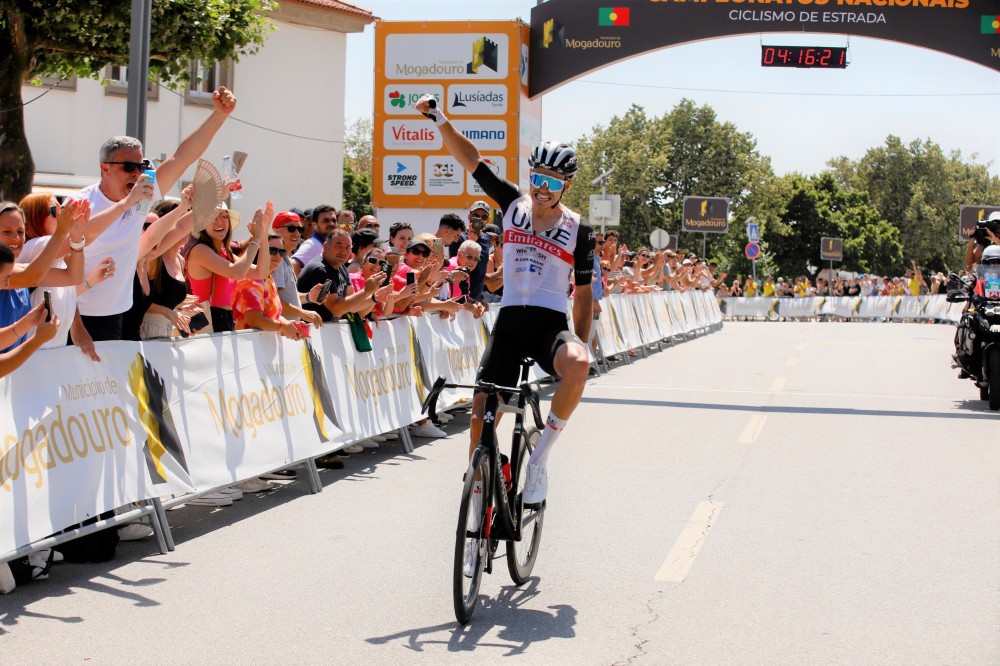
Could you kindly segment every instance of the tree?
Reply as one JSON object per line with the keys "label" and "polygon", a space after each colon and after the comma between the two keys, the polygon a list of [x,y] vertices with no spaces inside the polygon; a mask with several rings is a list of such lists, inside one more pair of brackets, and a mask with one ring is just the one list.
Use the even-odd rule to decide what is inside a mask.
{"label": "tree", "polygon": [[829,161],[834,177],[847,190],[867,193],[878,214],[899,230],[905,259],[915,259],[919,265],[935,270],[960,267],[963,261],[964,248],[957,238],[959,209],[961,205],[1000,205],[1000,178],[989,175],[987,165],[976,164],[974,154],[967,162],[958,151],[947,154],[931,140],[917,140],[905,145],[900,138],[890,135],[882,146],[870,149],[861,159],[854,161],[842,157]]}
{"label": "tree", "polygon": [[357,219],[365,215],[374,214],[372,207],[372,195],[369,177],[355,172],[349,159],[345,157],[344,164],[343,191],[343,208],[354,212]]}
{"label": "tree", "polygon": [[[31,191],[34,165],[24,131],[21,89],[23,82],[43,76],[97,78],[107,65],[128,65],[131,3],[124,1],[78,0],[60,3],[47,0],[0,0],[0,39],[5,45],[0,54],[0,198],[17,200]],[[175,85],[188,80],[188,63],[194,59],[212,63],[255,53],[263,43],[267,25],[264,14],[272,9],[272,0],[173,0],[152,3],[149,75]]]}
{"label": "tree", "polygon": [[370,183],[373,178],[372,160],[373,128],[373,121],[371,117],[356,119],[345,130],[345,158],[350,165],[354,173],[366,177]]}

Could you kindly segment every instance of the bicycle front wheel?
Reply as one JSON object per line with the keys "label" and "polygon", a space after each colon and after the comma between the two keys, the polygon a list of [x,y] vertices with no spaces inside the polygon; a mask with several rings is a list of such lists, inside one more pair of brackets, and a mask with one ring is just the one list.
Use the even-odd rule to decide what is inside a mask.
{"label": "bicycle front wheel", "polygon": [[478,592],[487,555],[486,523],[487,507],[490,492],[489,465],[485,448],[476,447],[466,474],[461,500],[456,536],[453,577],[453,597],[456,620],[464,625],[469,623],[478,600]]}
{"label": "bicycle front wheel", "polygon": [[540,438],[540,432],[536,429],[530,428],[525,430],[519,442],[517,481],[516,507],[521,511],[520,523],[521,540],[508,542],[506,551],[509,572],[514,583],[519,586],[526,582],[531,573],[537,557],[542,535],[544,516],[544,506],[530,509],[523,506],[522,498],[526,476],[526,468],[528,457]]}

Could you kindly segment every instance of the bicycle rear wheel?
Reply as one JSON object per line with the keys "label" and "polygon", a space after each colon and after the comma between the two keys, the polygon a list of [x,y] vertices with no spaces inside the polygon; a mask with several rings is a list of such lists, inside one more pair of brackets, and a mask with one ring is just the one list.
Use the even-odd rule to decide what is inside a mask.
{"label": "bicycle rear wheel", "polygon": [[[478,598],[478,591],[482,579],[487,545],[486,533],[487,523],[486,518],[490,495],[489,465],[486,450],[480,446],[475,449],[465,479],[461,500],[456,536],[453,577],[453,599],[456,618],[463,626],[470,621]],[[470,568],[465,566],[467,548],[471,550]]]}
{"label": "bicycle rear wheel", "polygon": [[529,509],[524,507],[521,499],[526,479],[526,467],[528,458],[541,435],[537,429],[530,428],[525,430],[519,443],[517,479],[517,495],[516,504],[521,512],[521,540],[508,542],[506,551],[509,572],[514,583],[519,586],[526,582],[531,573],[537,557],[542,535],[544,516],[544,505],[537,509]]}

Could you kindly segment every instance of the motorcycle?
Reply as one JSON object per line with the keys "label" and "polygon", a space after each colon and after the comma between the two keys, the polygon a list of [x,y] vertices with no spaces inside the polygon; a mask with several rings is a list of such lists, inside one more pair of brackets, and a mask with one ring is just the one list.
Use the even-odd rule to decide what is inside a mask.
{"label": "motorcycle", "polygon": [[991,410],[1000,410],[1000,263],[994,264],[981,263],[977,268],[978,280],[974,281],[970,278],[961,279],[953,273],[949,276],[946,299],[950,302],[968,302],[971,306],[958,325],[955,338],[956,352],[954,358],[962,371],[960,376],[972,379],[980,389],[980,399],[988,401]]}

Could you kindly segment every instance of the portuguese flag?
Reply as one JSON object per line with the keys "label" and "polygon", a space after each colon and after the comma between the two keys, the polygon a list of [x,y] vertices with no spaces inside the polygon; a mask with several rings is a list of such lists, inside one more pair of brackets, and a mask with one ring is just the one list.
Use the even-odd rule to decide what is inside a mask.
{"label": "portuguese flag", "polygon": [[[981,18],[981,34],[1000,34],[1000,16],[994,15],[983,15]],[[601,12],[606,11],[602,9]],[[627,20],[627,13],[626,15],[626,22]]]}
{"label": "portuguese flag", "polygon": [[613,8],[599,8],[599,26],[629,26],[629,7],[615,7]]}

